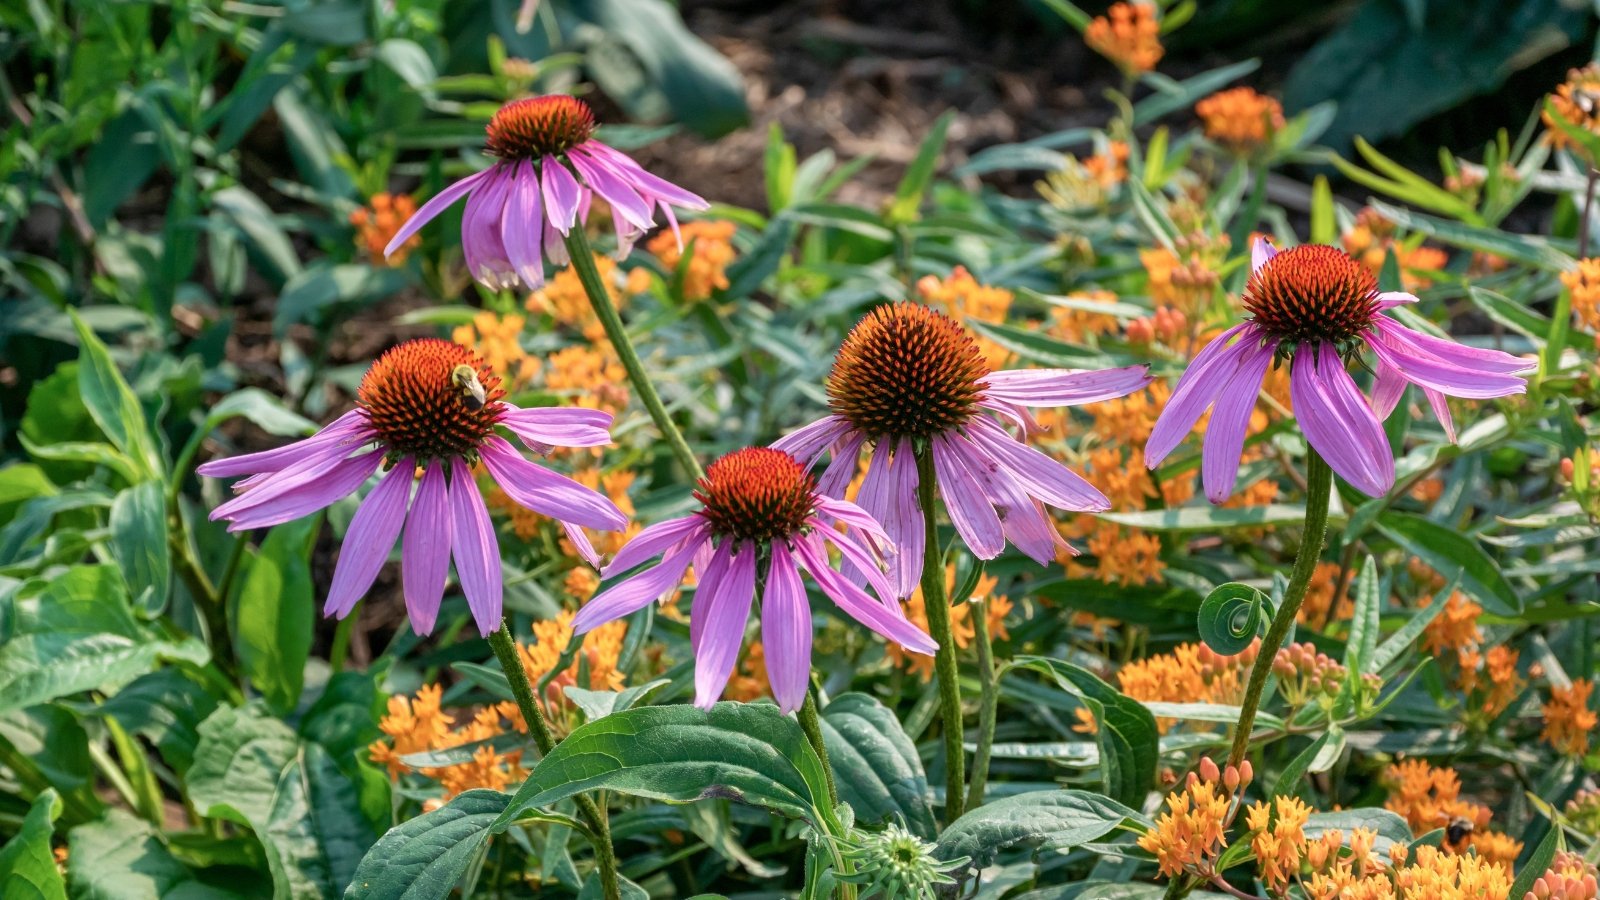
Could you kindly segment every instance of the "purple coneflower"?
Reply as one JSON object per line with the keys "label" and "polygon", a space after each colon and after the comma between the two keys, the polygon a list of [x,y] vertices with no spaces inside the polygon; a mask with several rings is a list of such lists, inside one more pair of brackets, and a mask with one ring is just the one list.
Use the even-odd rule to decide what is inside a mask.
{"label": "purple coneflower", "polygon": [[[1146,464],[1155,469],[1185,437],[1208,407],[1213,409],[1203,444],[1202,473],[1207,497],[1214,503],[1224,502],[1234,489],[1250,415],[1268,367],[1278,361],[1290,365],[1291,404],[1307,441],[1339,475],[1368,496],[1381,497],[1393,486],[1395,474],[1392,452],[1381,423],[1395,407],[1408,383],[1420,386],[1452,442],[1456,436],[1445,396],[1492,399],[1524,392],[1527,361],[1503,352],[1469,347],[1411,330],[1383,312],[1418,299],[1409,292],[1379,292],[1374,274],[1340,249],[1323,245],[1302,245],[1279,252],[1264,239],[1258,239],[1252,251],[1252,271],[1242,296],[1251,319],[1225,331],[1192,359],[1155,425],[1145,449]],[[1345,366],[1365,347],[1377,358],[1372,401],[1364,397]]]}
{"label": "purple coneflower", "polygon": [[936,482],[955,530],[977,557],[990,560],[1002,553],[1007,539],[1039,564],[1048,564],[1065,544],[1042,504],[1077,512],[1105,511],[1111,506],[1104,494],[1070,469],[1017,439],[1001,423],[1010,422],[1025,432],[1037,426],[1024,407],[1068,406],[1119,397],[1143,387],[1149,380],[1144,366],[1092,371],[1052,370],[991,371],[972,335],[952,318],[916,303],[882,305],[863,318],[844,339],[826,385],[832,414],[794,432],[774,444],[810,467],[830,448],[833,458],[818,482],[823,495],[843,497],[863,450],[871,446],[871,458],[857,498],[862,508],[885,526],[892,550],[890,559],[897,597],[908,597],[918,585],[925,551],[925,523],[919,501],[918,453],[930,453]]}
{"label": "purple coneflower", "polygon": [[521,284],[532,291],[544,285],[543,259],[561,267],[569,261],[562,237],[587,218],[594,195],[610,204],[618,240],[617,256],[626,256],[634,241],[655,226],[654,213],[658,206],[676,234],[678,228],[672,206],[701,210],[709,205],[704,199],[645,171],[629,157],[593,138],[597,120],[586,102],[564,94],[515,99],[496,112],[487,127],[486,152],[499,160],[485,170],[458,181],[428,201],[404,224],[384,250],[391,255],[424,225],[462,197],[468,197],[462,224],[462,246],[468,268],[475,279],[496,290]]}
{"label": "purple coneflower", "polygon": [[[812,650],[812,619],[800,571],[807,571],[822,590],[845,614],[909,651],[933,654],[937,645],[904,615],[883,572],[877,549],[888,537],[878,523],[857,505],[818,494],[815,478],[790,455],[771,448],[748,448],[728,454],[709,466],[695,493],[702,510],[647,527],[622,548],[601,574],[610,577],[660,555],[660,562],[606,589],[588,602],[576,615],[572,627],[578,635],[639,609],[678,588],[691,562],[698,574],[689,630],[695,659],[696,705],[707,709],[721,696],[737,659],[755,592],[758,570],[765,572],[761,614],[761,633],[771,690],[784,712],[796,710],[805,698]],[[865,574],[879,598],[872,597],[830,565],[828,544]]]}
{"label": "purple coneflower", "polygon": [[471,468],[479,461],[511,500],[559,521],[576,547],[592,563],[599,560],[581,527],[615,531],[626,527],[626,516],[604,495],[525,459],[495,428],[504,427],[535,452],[546,453],[555,447],[588,447],[609,444],[610,414],[583,408],[519,408],[504,401],[500,381],[473,351],[444,339],[412,339],[387,351],[370,368],[359,385],[358,406],[315,434],[283,448],[207,462],[197,470],[210,477],[250,476],[233,485],[241,494],[214,509],[210,518],[228,520],[230,532],[267,527],[309,515],[355,492],[381,467],[386,473],[361,503],[344,538],[324,612],[343,619],[371,586],[404,526],[402,553],[403,592],[414,631],[428,634],[435,624],[452,555],[460,584],[481,633],[487,635],[500,624],[503,584],[498,542]]}

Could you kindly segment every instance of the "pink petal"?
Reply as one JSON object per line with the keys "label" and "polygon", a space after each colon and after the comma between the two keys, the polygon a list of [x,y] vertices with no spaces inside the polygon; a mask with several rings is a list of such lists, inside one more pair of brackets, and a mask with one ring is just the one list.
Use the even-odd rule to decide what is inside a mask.
{"label": "pink petal", "polygon": [[452,550],[459,581],[480,633],[485,636],[499,627],[502,612],[503,580],[499,547],[486,507],[469,468],[462,459],[453,459],[447,500],[452,517]]}
{"label": "pink petal", "polygon": [[469,197],[463,216],[462,249],[469,272],[473,278],[493,289],[511,286],[517,282],[502,239],[506,200],[514,170],[510,164],[500,163],[491,170],[494,174]]}
{"label": "pink petal", "polygon": [[654,225],[651,207],[627,181],[583,153],[580,147],[568,152],[568,157],[591,190],[611,204],[619,222],[626,222],[641,230],[647,230]]}
{"label": "pink petal", "polygon": [[1394,484],[1394,465],[1391,451],[1381,425],[1365,401],[1335,350],[1323,344],[1314,355],[1304,345],[1291,366],[1291,401],[1302,430],[1311,446],[1321,454],[1333,470],[1362,492],[1374,497],[1383,497]]}
{"label": "pink petal", "polygon": [[[1246,323],[1230,329],[1211,342],[1196,355],[1181,377],[1168,402],[1159,416],[1145,447],[1146,465],[1153,470],[1172,452],[1193,429],[1197,421],[1231,378],[1244,354],[1260,340],[1260,333],[1252,324]],[[1238,343],[1228,343],[1236,336],[1242,337]]]}
{"label": "pink petal", "polygon": [[509,443],[497,436],[490,436],[480,448],[480,457],[493,478],[512,501],[556,520],[608,531],[620,531],[626,527],[626,517],[608,497],[569,478],[522,458]]}
{"label": "pink petal", "polygon": [[531,447],[535,445],[550,447],[584,447],[605,446],[612,442],[608,431],[614,419],[610,413],[581,407],[538,407],[534,408],[511,408],[502,414],[499,422]]}
{"label": "pink petal", "polygon": [[600,564],[600,556],[582,528],[569,522],[562,521],[561,527],[578,556],[591,566],[598,568]]}
{"label": "pink petal", "polygon": [[1380,359],[1377,364],[1370,404],[1380,422],[1386,420],[1398,404],[1403,395],[1408,383],[1398,370]]}
{"label": "pink petal", "polygon": [[1380,311],[1394,308],[1401,305],[1419,302],[1419,298],[1410,293],[1397,291],[1381,292],[1376,295],[1376,310]]}
{"label": "pink petal", "polygon": [[1263,379],[1274,355],[1274,348],[1266,347],[1252,350],[1244,356],[1237,370],[1217,398],[1203,443],[1202,458],[1202,478],[1208,498],[1214,504],[1221,504],[1231,495],[1236,484],[1247,430]]}
{"label": "pink petal", "polygon": [[1060,539],[1053,527],[1048,527],[1042,508],[1000,464],[980,447],[956,435],[946,435],[954,448],[973,464],[970,468],[982,486],[985,495],[999,516],[1003,535],[1027,556],[1043,566],[1052,562]]}
{"label": "pink petal", "polygon": [[1431,408],[1444,430],[1448,440],[1452,443],[1456,443],[1456,433],[1453,422],[1453,418],[1445,395],[1433,389],[1423,388],[1423,392]]}
{"label": "pink petal", "polygon": [[690,624],[690,635],[691,649],[697,656],[704,631],[711,618],[708,614],[694,615],[695,609],[708,613],[714,598],[731,565],[734,539],[726,537],[716,544],[714,537],[704,544],[695,564],[697,579]]}
{"label": "pink petal", "polygon": [[857,543],[853,538],[827,527],[826,523],[814,518],[809,521],[817,533],[821,534],[825,540],[839,549],[843,561],[848,562],[870,584],[881,599],[892,600],[895,592],[878,559],[871,551]]}
{"label": "pink petal", "polygon": [[947,514],[959,535],[976,556],[986,560],[996,558],[1004,548],[1005,541],[1000,520],[971,469],[984,461],[971,459],[953,446],[947,436],[941,435],[933,439],[932,451],[936,476]]}
{"label": "pink petal", "polygon": [[426,224],[463,196],[475,188],[495,170],[491,168],[466,177],[449,186],[420,207],[400,228],[385,248],[384,253],[385,257],[389,257]]}
{"label": "pink petal", "polygon": [[709,208],[709,202],[697,195],[656,176],[644,169],[635,161],[617,150],[597,141],[585,142],[582,148],[596,158],[611,164],[614,169],[624,172],[633,180],[640,193],[661,203],[664,212],[671,213],[665,208],[668,204],[693,210],[703,210]]}
{"label": "pink petal", "polygon": [[809,469],[830,445],[850,431],[852,427],[847,419],[836,415],[828,415],[793,431],[771,444],[771,448],[787,453]]}
{"label": "pink petal", "polygon": [[817,504],[818,511],[831,518],[858,530],[873,539],[886,542],[890,539],[878,519],[856,504],[843,500],[819,497]]}
{"label": "pink petal", "polygon": [[808,685],[813,637],[812,616],[797,565],[781,540],[771,544],[771,556],[761,608],[761,634],[769,684],[774,698],[784,713],[793,712],[803,704]]}
{"label": "pink petal", "polygon": [[333,422],[308,437],[277,449],[212,460],[200,465],[196,470],[199,475],[218,478],[240,475],[276,472],[296,462],[304,460],[309,452],[332,445],[361,443],[370,433],[365,410],[358,407],[345,413]]}
{"label": "pink petal", "polygon": [[264,484],[236,500],[218,507],[212,514],[213,519],[225,517],[230,520],[229,531],[234,532],[277,525],[312,514],[351,494],[377,470],[383,459],[383,450],[374,450],[367,454],[340,461],[320,476],[281,492],[246,509],[221,515],[232,502],[251,499],[252,494],[269,490],[273,485]]}
{"label": "pink petal", "polygon": [[991,401],[1029,406],[1058,406],[1077,405],[1117,398],[1141,389],[1150,383],[1147,366],[1140,365],[1122,368],[1097,370],[1037,369],[992,372],[982,380],[985,397]]}
{"label": "pink petal", "polygon": [[1259,236],[1252,242],[1251,251],[1251,274],[1257,272],[1262,266],[1279,252],[1267,237]]}
{"label": "pink petal", "polygon": [[1406,327],[1387,317],[1377,317],[1376,325],[1381,335],[1389,339],[1390,345],[1414,354],[1430,356],[1442,362],[1467,369],[1500,374],[1529,373],[1537,368],[1534,362],[1502,351],[1473,347],[1419,332]]}
{"label": "pink petal", "polygon": [[577,181],[566,167],[556,160],[547,158],[540,163],[542,193],[549,224],[563,236],[570,232],[579,215],[580,209],[579,200],[582,190]]}
{"label": "pink petal", "polygon": [[342,620],[369,589],[387,559],[404,523],[415,467],[414,460],[408,457],[401,460],[384,476],[361,503],[352,519],[342,544],[323,613]]}
{"label": "pink petal", "polygon": [[[731,675],[741,647],[753,600],[757,551],[754,543],[748,541],[740,545],[731,560],[725,577],[715,586],[707,584],[697,589],[691,624],[697,619],[705,620],[695,652],[696,707],[709,710],[721,696]],[[706,590],[714,591],[708,604],[704,595]]]}
{"label": "pink petal", "polygon": [[1397,370],[1409,382],[1453,396],[1476,399],[1496,398],[1526,392],[1526,380],[1519,376],[1466,368],[1446,361],[1389,333],[1376,340],[1368,340],[1368,346],[1381,361]]}
{"label": "pink petal", "polygon": [[447,578],[452,544],[453,527],[443,466],[436,459],[427,465],[408,514],[402,546],[403,593],[413,631],[420,636],[430,634],[435,625]]}
{"label": "pink petal", "polygon": [[504,216],[503,242],[510,262],[527,290],[539,290],[545,282],[542,251],[543,221],[538,175],[531,162],[521,161],[513,171]]}
{"label": "pink petal", "polygon": [[861,453],[866,441],[865,437],[858,433],[850,433],[832,447],[832,459],[818,479],[817,488],[818,493],[823,496],[841,498],[847,493],[849,485],[857,471]]}
{"label": "pink petal", "polygon": [[1022,483],[1029,494],[1055,507],[1071,511],[1099,512],[1111,509],[1108,498],[1084,478],[1060,462],[1016,439],[992,421],[980,418],[975,420],[970,430],[972,440],[990,455],[1015,478]]}
{"label": "pink petal", "polygon": [[602,577],[607,578],[623,573],[685,541],[701,542],[709,536],[709,526],[701,515],[690,515],[661,522],[646,527],[627,542],[601,571]]}
{"label": "pink petal", "polygon": [[794,547],[800,562],[827,595],[844,613],[885,638],[899,644],[909,651],[931,655],[937,651],[937,644],[905,616],[903,611],[890,609],[874,600],[828,565],[826,552],[818,535],[812,534],[796,540]]}
{"label": "pink petal", "polygon": [[586,603],[574,617],[572,626],[575,634],[583,634],[601,625],[630,614],[671,592],[680,585],[688,565],[701,549],[709,546],[709,535],[703,531],[692,533],[691,539],[680,544],[663,558],[660,563],[626,579],[601,592]]}
{"label": "pink petal", "polygon": [[892,459],[892,510],[886,518],[880,519],[889,535],[894,552],[889,559],[891,574],[897,576],[896,599],[903,599],[911,596],[919,585],[925,554],[926,528],[918,494],[918,469],[910,440],[902,440]]}

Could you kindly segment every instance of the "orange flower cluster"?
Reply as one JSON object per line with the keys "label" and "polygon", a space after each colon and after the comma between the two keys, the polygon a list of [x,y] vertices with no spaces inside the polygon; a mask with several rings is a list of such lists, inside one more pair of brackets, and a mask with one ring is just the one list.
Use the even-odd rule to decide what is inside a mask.
{"label": "orange flower cluster", "polygon": [[1035,184],[1035,188],[1042,197],[1053,206],[1067,212],[1074,212],[1100,208],[1110,200],[1114,189],[1128,178],[1127,163],[1130,151],[1128,143],[1120,141],[1108,141],[1105,148],[1086,158],[1067,157],[1061,168],[1046,175],[1045,179]]}
{"label": "orange flower cluster", "polygon": [[[605,333],[579,277],[571,266],[563,268],[547,281],[545,286],[528,297],[525,306],[530,313],[549,317],[556,324],[580,332],[591,344],[605,341]],[[595,264],[613,304],[620,309],[626,304],[626,297],[618,287],[618,266],[609,256],[596,253],[594,257]]]}
{"label": "orange flower cluster", "polygon": [[1181,312],[1169,306],[1159,306],[1151,316],[1138,318],[1128,323],[1125,329],[1125,337],[1130,344],[1145,345],[1159,342],[1177,350],[1183,350],[1187,344],[1189,329],[1188,317]]}
{"label": "orange flower cluster", "polygon": [[1251,88],[1242,86],[1219,92],[1198,102],[1195,109],[1202,122],[1206,136],[1240,154],[1250,154],[1263,149],[1286,124],[1281,103],[1275,98],[1260,94]]}
{"label": "orange flower cluster", "polygon": [[764,645],[759,641],[751,641],[746,649],[726,687],[723,695],[725,699],[741,702],[749,702],[769,696],[770,692],[767,670],[764,657]]}
{"label": "orange flower cluster", "polygon": [[1595,866],[1586,862],[1581,855],[1568,851],[1559,852],[1549,869],[1537,879],[1523,900],[1596,900],[1600,895],[1600,884],[1597,880],[1597,870]]}
{"label": "orange flower cluster", "polygon": [[1588,705],[1594,685],[1591,680],[1579,679],[1564,687],[1551,686],[1550,699],[1540,707],[1545,721],[1540,738],[1561,753],[1581,757],[1588,753],[1591,735],[1597,724],[1597,713]]}
{"label": "orange flower cluster", "polygon": [[546,359],[544,386],[550,393],[571,398],[576,405],[607,411],[615,415],[627,406],[630,395],[625,368],[609,345],[602,342],[591,345],[573,345],[558,351]]}
{"label": "orange flower cluster", "polygon": [[[1582,131],[1600,135],[1600,64],[1591,64],[1583,68],[1569,70],[1568,77],[1550,96],[1555,113],[1568,124]],[[1556,123],[1549,110],[1544,110],[1541,116],[1548,129],[1546,137],[1551,145],[1558,148],[1577,145]]]}
{"label": "orange flower cluster", "polygon": [[401,244],[391,257],[385,258],[384,249],[405,222],[415,214],[417,206],[411,195],[379,193],[370,198],[368,205],[357,209],[350,214],[349,223],[356,228],[356,244],[364,251],[371,265],[398,266],[404,262],[410,251],[421,245],[420,235],[414,235]]}
{"label": "orange flower cluster", "polygon": [[1112,5],[1104,15],[1094,18],[1087,27],[1084,36],[1088,46],[1114,63],[1130,76],[1153,70],[1163,55],[1164,50],[1160,41],[1160,27],[1153,4],[1119,2]]}
{"label": "orange flower cluster", "polygon": [[1170,307],[1181,313],[1190,321],[1198,321],[1211,303],[1220,282],[1220,277],[1210,262],[1198,252],[1191,252],[1184,257],[1164,247],[1138,251],[1140,260],[1147,273],[1147,292],[1154,305]]}
{"label": "orange flower cluster", "polygon": [[1165,812],[1156,820],[1155,827],[1140,837],[1137,842],[1140,847],[1155,856],[1162,875],[1169,878],[1188,873],[1209,877],[1220,854],[1227,846],[1227,833],[1238,811],[1237,797],[1253,778],[1249,761],[1222,771],[1209,758],[1201,759],[1198,773],[1191,770],[1183,787],[1168,794],[1165,800]]}
{"label": "orange flower cluster", "polygon": [[531,382],[539,370],[539,362],[524,350],[519,340],[527,320],[521,315],[500,316],[485,309],[475,314],[471,322],[457,327],[452,331],[452,341],[475,350],[494,372],[502,376],[507,390],[514,391]]}
{"label": "orange flower cluster", "polygon": [[1510,870],[1473,855],[1450,854],[1432,846],[1417,847],[1415,858],[1408,861],[1409,853],[1404,846],[1396,844],[1390,848],[1392,868],[1371,867],[1375,871],[1364,871],[1340,862],[1325,872],[1315,872],[1305,883],[1306,900],[1492,900],[1506,897],[1512,887]]}
{"label": "orange flower cluster", "polygon": [[[1151,655],[1123,666],[1115,675],[1122,693],[1140,702],[1163,702],[1237,704],[1242,698],[1247,677],[1258,651],[1258,641],[1238,655],[1226,656],[1217,653],[1204,643],[1181,643],[1170,652]],[[1158,730],[1165,733],[1177,724],[1176,720],[1157,717]]]}
{"label": "orange flower cluster", "polygon": [[1109,140],[1103,150],[1084,160],[1082,164],[1086,172],[1103,187],[1110,188],[1125,181],[1128,175],[1127,165],[1130,154],[1130,146],[1126,141]]}
{"label": "orange flower cluster", "polygon": [[[527,727],[515,702],[503,702],[479,708],[462,726],[453,728],[458,718],[441,710],[442,687],[436,684],[422,686],[414,697],[390,696],[387,715],[380,720],[379,728],[387,737],[368,746],[371,761],[387,768],[392,778],[414,771],[401,759],[410,754],[444,750],[487,741],[509,732],[526,733]],[[417,773],[440,784],[443,801],[474,787],[501,790],[526,776],[521,764],[521,750],[497,752],[490,743],[477,747],[468,759],[451,765],[418,769]],[[601,626],[585,637],[579,657],[588,670],[588,686],[598,689],[620,690],[624,676],[616,669],[627,624],[620,621]],[[534,623],[535,643],[518,643],[518,651],[530,679],[536,683],[554,670],[572,637],[572,612],[563,612],[559,618]],[[543,701],[556,728],[564,728],[567,710],[564,687],[576,684],[581,661],[577,659],[551,681]]]}
{"label": "orange flower cluster", "polygon": [[[964,325],[972,320],[992,324],[1004,323],[1013,299],[1011,290],[979,284],[966,268],[958,264],[947,278],[941,279],[931,275],[925,276],[917,282],[916,288],[923,302],[946,313],[957,322]],[[1011,355],[1010,351],[974,331],[973,335],[986,362],[992,368],[1001,368]]]}
{"label": "orange flower cluster", "polygon": [[[727,268],[739,255],[731,242],[737,227],[734,222],[725,220],[699,220],[681,225],[683,249],[679,244],[677,236],[668,231],[661,232],[646,244],[646,249],[658,258],[669,273],[676,272],[684,252],[693,252],[683,278],[683,298],[691,303],[709,299],[715,291],[728,288],[730,283],[726,273]],[[638,281],[630,279],[630,288],[642,288]]]}
{"label": "orange flower cluster", "polygon": [[1251,846],[1256,858],[1260,880],[1272,891],[1280,893],[1286,890],[1291,880],[1298,877],[1306,847],[1305,828],[1312,810],[1298,798],[1280,795],[1274,798],[1273,803],[1257,802],[1246,812],[1246,825],[1252,833]]}
{"label": "orange flower cluster", "polygon": [[1381,273],[1387,252],[1393,249],[1400,272],[1402,287],[1409,291],[1428,287],[1433,283],[1428,277],[1415,273],[1442,270],[1448,262],[1448,256],[1443,250],[1418,245],[1410,246],[1397,240],[1395,225],[1372,208],[1364,208],[1357,215],[1354,225],[1340,237],[1346,251],[1375,274]]}
{"label": "orange flower cluster", "polygon": [[1301,607],[1297,613],[1297,622],[1320,632],[1333,622],[1348,620],[1354,613],[1354,603],[1348,594],[1348,590],[1339,588],[1340,565],[1332,562],[1318,562],[1315,568]]}
{"label": "orange flower cluster", "polygon": [[[984,575],[979,578],[969,602],[954,605],[949,609],[952,637],[958,649],[964,650],[970,646],[976,635],[971,618],[974,605],[980,603],[991,640],[1006,640],[1010,636],[1005,621],[1014,606],[1008,597],[993,594],[998,582],[996,577]],[[925,681],[932,677],[934,670],[934,657],[923,654],[905,652],[898,644],[888,642],[885,649],[888,657],[895,665]],[[928,630],[927,611],[920,585],[905,602],[906,615],[924,631]],[[946,592],[953,591],[955,586],[955,569],[952,564],[946,568]]]}
{"label": "orange flower cluster", "polygon": [[1468,708],[1474,710],[1486,721],[1498,717],[1520,693],[1525,684],[1518,672],[1519,652],[1503,645],[1497,645],[1484,654],[1475,648],[1459,651],[1459,686],[1469,697]]}
{"label": "orange flower cluster", "polygon": [[1477,619],[1483,613],[1483,608],[1458,591],[1451,594],[1444,609],[1427,627],[1424,633],[1423,643],[1428,652],[1435,656],[1442,656],[1448,651],[1460,651],[1474,647],[1482,641],[1482,633],[1477,624]]}
{"label": "orange flower cluster", "polygon": [[[1045,324],[1045,334],[1068,343],[1083,343],[1094,337],[1115,333],[1119,323],[1115,316],[1082,309],[1057,306],[1051,308],[1049,321]],[[1088,301],[1098,304],[1114,304],[1118,299],[1116,294],[1106,290],[1091,290],[1072,296],[1074,300]]]}
{"label": "orange flower cluster", "polygon": [[1404,817],[1416,835],[1421,835],[1438,828],[1446,828],[1448,832],[1460,832],[1460,836],[1447,838],[1442,848],[1449,853],[1464,854],[1470,848],[1481,858],[1492,864],[1502,865],[1508,873],[1522,845],[1503,834],[1487,830],[1493,812],[1487,806],[1462,799],[1459,775],[1451,767],[1436,767],[1421,759],[1411,759],[1389,766],[1383,778],[1390,792],[1384,807]]}
{"label": "orange flower cluster", "polygon": [[[1147,441],[1161,412],[1172,395],[1170,384],[1163,380],[1155,380],[1143,389],[1124,396],[1088,405],[1085,409],[1093,419],[1093,432],[1107,443],[1122,445],[1139,451]],[[1141,451],[1140,469],[1144,469]]]}
{"label": "orange flower cluster", "polygon": [[1569,292],[1572,312],[1581,327],[1592,331],[1600,330],[1600,258],[1586,258],[1578,262],[1577,268],[1560,274],[1560,280]]}

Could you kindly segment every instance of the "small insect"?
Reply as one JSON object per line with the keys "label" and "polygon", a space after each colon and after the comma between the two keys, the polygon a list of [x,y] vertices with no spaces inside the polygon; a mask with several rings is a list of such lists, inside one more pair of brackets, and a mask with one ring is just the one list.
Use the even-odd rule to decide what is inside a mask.
{"label": "small insect", "polygon": [[460,391],[462,401],[470,411],[477,411],[483,408],[487,401],[486,391],[475,368],[465,363],[455,366],[451,374],[452,385]]}
{"label": "small insect", "polygon": [[1472,820],[1459,816],[1452,819],[1446,827],[1446,839],[1447,845],[1458,846],[1464,843],[1474,832],[1475,826]]}

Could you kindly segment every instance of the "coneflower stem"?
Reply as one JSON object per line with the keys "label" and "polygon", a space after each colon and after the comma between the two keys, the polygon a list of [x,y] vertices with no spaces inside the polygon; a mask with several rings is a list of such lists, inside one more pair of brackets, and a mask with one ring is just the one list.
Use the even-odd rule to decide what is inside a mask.
{"label": "coneflower stem", "polygon": [[[488,636],[488,641],[509,683],[516,703],[542,757],[549,754],[556,744],[539,704],[507,622],[503,619],[499,628]],[[620,882],[606,811],[587,794],[578,794],[575,799],[581,816],[589,827],[603,893],[606,900],[621,900]]]}
{"label": "coneflower stem", "polygon": [[644,368],[594,261],[594,255],[582,226],[578,225],[571,229],[565,240],[572,267],[583,286],[593,308],[634,389],[680,465],[696,480],[704,475],[703,470],[680,430],[671,418]]}
{"label": "coneflower stem", "polygon": [[827,750],[824,735],[822,731],[815,690],[809,687],[797,716],[801,728],[807,740],[820,759],[826,780],[830,809],[836,807],[839,801],[836,781]]}
{"label": "coneflower stem", "polygon": [[938,646],[935,662],[935,673],[940,700],[942,727],[946,757],[946,791],[945,814],[947,823],[955,821],[964,811],[965,789],[965,768],[961,701],[956,654],[945,582],[945,575],[937,528],[936,479],[931,447],[917,452],[919,504],[924,518],[925,539],[921,586],[930,634]]}
{"label": "coneflower stem", "polygon": [[1576,241],[1579,260],[1588,258],[1588,249],[1590,229],[1590,221],[1597,180],[1600,176],[1600,170],[1591,165],[1588,169],[1586,181],[1584,198]]}
{"label": "coneflower stem", "polygon": [[1305,596],[1323,547],[1332,487],[1332,472],[1327,463],[1314,449],[1309,449],[1307,460],[1306,512],[1301,543],[1283,600],[1262,640],[1252,668],[1236,726],[1228,762],[1228,766],[1236,766],[1243,762],[1249,750],[1255,717],[1277,652],[1296,619],[1297,612]]}
{"label": "coneflower stem", "polygon": [[991,637],[987,620],[988,608],[986,599],[983,604],[972,604],[970,608],[978,659],[978,671],[980,687],[980,703],[978,732],[972,766],[972,774],[966,802],[966,809],[974,809],[983,804],[997,718],[998,695]]}

